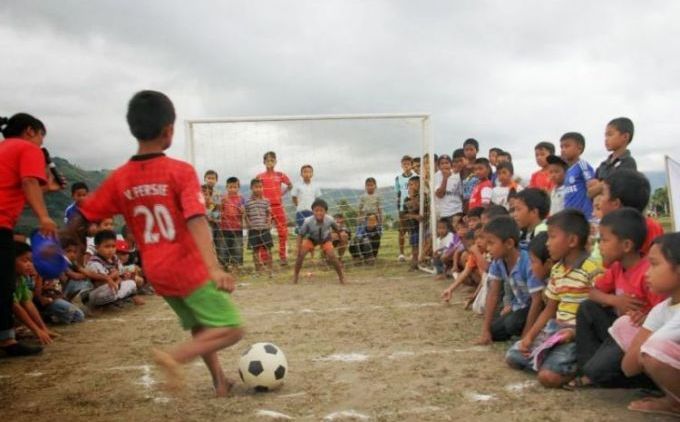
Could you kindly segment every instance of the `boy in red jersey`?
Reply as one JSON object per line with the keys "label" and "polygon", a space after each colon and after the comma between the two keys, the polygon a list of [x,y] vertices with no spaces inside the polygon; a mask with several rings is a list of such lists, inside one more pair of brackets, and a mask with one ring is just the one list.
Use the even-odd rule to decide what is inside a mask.
{"label": "boy in red jersey", "polygon": [[183,328],[191,330],[193,338],[167,351],[154,350],[154,358],[167,375],[168,387],[179,388],[182,384],[181,364],[185,364],[198,357],[202,357],[211,374],[216,396],[227,396],[233,383],[226,379],[218,359],[217,351],[234,344],[242,337],[240,316],[229,295],[235,288],[234,279],[222,270],[213,249],[211,231],[205,216],[205,205],[196,173],[190,164],[164,156],[163,151],[171,146],[174,131],[175,111],[171,100],[161,92],[141,91],[133,96],[128,105],[127,120],[131,131],[139,143],[138,152],[127,163],[115,170],[93,194],[80,206],[80,211],[87,220],[96,221],[117,214],[122,214],[133,233],[143,260],[144,273],[158,294],[165,299],[181,320]]}
{"label": "boy in red jersey", "polygon": [[[293,186],[289,178],[285,173],[274,170],[277,162],[276,152],[270,151],[264,154],[263,160],[266,170],[255,177],[262,181],[264,198],[270,202],[273,220],[276,225],[279,241],[279,255],[281,265],[287,265],[286,245],[288,234],[286,214],[282,202],[282,197],[292,190]],[[282,193],[281,186],[286,184],[286,188]]]}

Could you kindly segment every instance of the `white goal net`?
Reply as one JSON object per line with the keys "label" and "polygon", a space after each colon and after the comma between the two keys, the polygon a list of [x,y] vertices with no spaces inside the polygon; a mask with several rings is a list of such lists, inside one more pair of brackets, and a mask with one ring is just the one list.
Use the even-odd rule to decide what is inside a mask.
{"label": "white goal net", "polygon": [[[404,210],[404,197],[398,205],[395,183],[397,176],[402,173],[401,162],[403,156],[408,155],[419,161],[420,190],[418,196],[422,221],[407,223],[412,230],[403,236],[403,254],[408,262],[412,259],[413,227],[417,227],[417,256],[421,269],[427,269],[428,249],[434,237],[435,217],[431,197],[434,170],[432,148],[429,132],[429,116],[425,114],[383,114],[367,115],[289,116],[197,119],[186,120],[186,156],[202,178],[209,169],[217,173],[217,182],[213,188],[211,214],[217,253],[224,266],[240,266],[247,272],[257,266],[260,256],[254,253],[249,241],[255,231],[246,221],[242,228],[242,246],[232,240],[237,227],[233,204],[225,199],[228,178],[235,177],[240,181],[239,192],[245,202],[251,198],[251,180],[265,172],[264,155],[271,150],[277,154],[274,171],[286,174],[293,186],[293,191],[282,195],[280,208],[271,226],[271,254],[276,268],[285,256],[292,265],[297,253],[297,229],[304,213],[293,204],[293,196],[297,197],[300,207],[304,207],[304,198],[309,198],[309,184],[303,182],[301,167],[310,165],[313,170],[312,183],[314,194],[327,202],[329,215],[340,222],[345,234],[332,234],[336,254],[342,256],[345,267],[369,263],[377,265],[393,264],[402,253],[399,237],[400,211]],[[379,198],[380,206],[378,222],[381,243],[366,241],[368,230],[370,239],[375,240],[372,201],[362,202],[369,178],[375,179],[376,188],[373,198]],[[287,181],[279,174],[264,183],[264,196],[272,202],[272,183],[285,191]],[[285,223],[281,223],[280,212],[285,213]],[[255,207],[245,212],[256,212]],[[402,217],[401,227],[406,228]]]}

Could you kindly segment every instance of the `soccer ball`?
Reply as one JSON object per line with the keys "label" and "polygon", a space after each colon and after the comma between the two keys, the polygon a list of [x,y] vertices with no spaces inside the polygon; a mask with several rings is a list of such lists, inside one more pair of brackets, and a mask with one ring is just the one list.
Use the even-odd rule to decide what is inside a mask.
{"label": "soccer ball", "polygon": [[288,364],[285,355],[276,345],[269,343],[256,343],[249,347],[242,355],[239,364],[239,374],[242,380],[248,387],[253,388],[257,391],[269,391],[279,388],[284,382],[285,377],[288,370]]}

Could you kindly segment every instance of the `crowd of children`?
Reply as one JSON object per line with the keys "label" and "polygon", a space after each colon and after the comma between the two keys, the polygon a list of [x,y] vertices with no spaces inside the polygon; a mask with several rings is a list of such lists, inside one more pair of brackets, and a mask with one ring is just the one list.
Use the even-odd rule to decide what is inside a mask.
{"label": "crowd of children", "polygon": [[[633,122],[621,117],[606,124],[605,145],[611,153],[595,170],[581,157],[587,144],[581,134],[569,131],[560,138],[558,155],[554,144],[542,141],[534,147],[538,169],[526,185],[515,177],[511,154],[498,148],[490,148],[488,158],[479,157],[479,142],[467,138],[460,149],[434,157],[434,179],[429,183],[430,157],[404,157],[394,184],[399,215],[398,260],[406,262],[406,238],[411,248],[410,266],[433,265],[439,280],[451,280],[441,296],[448,304],[465,284],[469,291],[460,303],[483,317],[478,344],[510,341],[504,360],[512,368],[534,372],[542,386],[568,388],[657,386],[665,395],[631,402],[630,410],[680,415],[680,233],[665,233],[658,222],[644,214],[650,197],[650,183],[636,168],[636,164],[627,147],[634,137]],[[277,229],[279,264],[287,265],[288,222],[282,198],[290,191],[295,208],[297,243],[293,280],[297,284],[305,256],[318,246],[341,283],[346,282],[342,260],[347,250],[357,262],[375,263],[385,222],[383,206],[374,177],[365,180],[365,193],[359,198],[356,231],[349,230],[342,213],[331,216],[308,163],[300,168],[301,181],[294,185],[286,174],[276,170],[277,156],[272,150],[263,155],[264,171],[249,181],[250,195],[243,195],[238,177],[228,177],[224,193],[217,188],[218,173],[206,171],[200,191],[191,167],[161,154],[171,144],[174,110],[169,99],[159,92],[142,91],[129,102],[128,123],[139,144],[139,152],[92,194],[83,182],[72,183],[73,203],[65,211],[66,230],[58,236],[69,266],[58,278],[44,279],[36,271],[26,239],[11,232],[25,200],[39,217],[41,234],[54,236],[57,227],[47,216],[39,185],[48,182],[39,148],[46,133],[43,123],[25,114],[1,121],[6,141],[0,142],[0,155],[19,167],[0,167],[0,178],[27,180],[19,191],[8,189],[0,198],[12,213],[0,214],[0,246],[3,251],[3,305],[11,291],[12,314],[46,346],[58,335],[47,322],[76,324],[101,307],[124,307],[126,303],[144,304],[141,294],[157,292],[165,298],[193,339],[170,350],[153,352],[156,360],[173,382],[181,383],[181,365],[202,355],[213,378],[215,393],[225,395],[230,389],[215,352],[241,339],[240,318],[227,293],[234,290],[234,279],[222,267],[235,271],[244,264],[244,248],[251,249],[255,268],[272,272],[272,227]],[[16,342],[12,319],[1,315],[0,347],[7,355],[27,355],[41,350]],[[127,224],[119,234],[113,231],[115,214],[122,214]],[[430,243],[430,211],[436,216],[435,241]],[[195,268],[190,280],[176,268]]]}

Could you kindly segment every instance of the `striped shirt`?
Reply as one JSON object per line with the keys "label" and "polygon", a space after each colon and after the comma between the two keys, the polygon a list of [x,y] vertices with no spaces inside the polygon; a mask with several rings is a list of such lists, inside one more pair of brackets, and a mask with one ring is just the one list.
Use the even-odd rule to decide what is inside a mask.
{"label": "striped shirt", "polygon": [[569,268],[561,261],[553,266],[545,293],[546,297],[559,302],[556,314],[556,321],[561,325],[575,326],[576,322],[576,315],[580,303],[588,298],[589,292],[594,284],[594,280],[602,271],[601,267],[586,255],[586,257],[573,268]]}
{"label": "striped shirt", "polygon": [[246,202],[245,207],[246,215],[249,229],[260,230],[265,230],[270,229],[270,225],[269,218],[271,214],[271,208],[269,200],[262,198],[254,198],[252,197]]}

